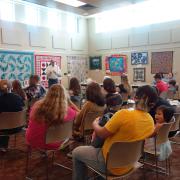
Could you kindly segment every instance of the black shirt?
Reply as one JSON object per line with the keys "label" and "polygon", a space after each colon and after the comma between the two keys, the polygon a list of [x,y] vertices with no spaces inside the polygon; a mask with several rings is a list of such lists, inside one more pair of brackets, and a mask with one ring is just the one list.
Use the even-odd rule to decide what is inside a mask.
{"label": "black shirt", "polygon": [[21,97],[15,94],[11,93],[5,93],[7,94],[2,94],[0,97],[0,112],[15,112],[22,111],[24,104],[24,103]]}

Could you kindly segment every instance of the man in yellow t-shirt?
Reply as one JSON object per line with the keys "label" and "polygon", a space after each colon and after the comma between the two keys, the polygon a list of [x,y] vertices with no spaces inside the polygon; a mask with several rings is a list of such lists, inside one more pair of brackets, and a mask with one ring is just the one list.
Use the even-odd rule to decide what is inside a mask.
{"label": "man in yellow t-shirt", "polygon": [[[121,110],[116,113],[107,123],[103,128],[98,123],[98,118],[93,123],[93,127],[96,134],[98,136],[105,139],[104,145],[103,145],[102,149],[98,148],[95,148],[91,146],[81,146],[76,148],[73,152],[73,180],[84,180],[87,176],[87,165],[89,165],[100,171],[104,173],[106,169],[105,164],[107,153],[113,143],[119,141],[130,142],[144,139],[148,137],[153,133],[154,127],[154,123],[152,117],[148,113],[149,109],[154,105],[157,99],[157,94],[154,88],[151,87],[147,85],[139,88],[136,93],[136,106],[135,110]],[[134,167],[128,166],[125,167],[119,167],[109,171],[113,174],[120,175],[125,173]]]}

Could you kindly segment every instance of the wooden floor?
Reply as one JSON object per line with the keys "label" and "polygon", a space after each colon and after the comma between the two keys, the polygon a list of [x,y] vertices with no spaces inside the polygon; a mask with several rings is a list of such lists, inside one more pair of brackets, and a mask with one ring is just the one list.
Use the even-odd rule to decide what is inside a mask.
{"label": "wooden floor", "polygon": [[[26,148],[24,136],[24,133],[17,135],[17,141],[16,150],[9,150],[8,152],[4,153],[0,153],[0,180],[21,180],[25,179],[26,175],[25,173],[26,157]],[[39,153],[34,153],[31,160],[30,165],[30,172],[32,179],[37,180],[41,180],[46,179],[46,170],[45,161],[42,156],[42,154],[40,157]],[[164,175],[160,175],[159,178],[161,180],[167,179],[168,180],[180,180],[180,145],[176,145],[174,144],[172,145],[173,151],[173,153],[171,157],[171,174],[169,177]],[[60,167],[53,165],[54,166],[49,166],[49,179],[52,180],[71,180],[72,178],[72,172],[67,170],[63,169]],[[55,161],[63,163],[70,167],[72,166],[71,158],[70,160],[66,155],[66,152],[62,152],[58,151],[56,155]],[[139,180],[143,179],[143,172],[142,168],[131,175],[128,179],[131,180]],[[156,179],[155,173],[149,169],[145,169],[145,179],[149,180]],[[13,147],[13,142],[14,138],[11,138],[10,147]],[[175,140],[180,142],[180,136],[179,136],[175,138]],[[51,158],[49,158],[49,165],[51,161]]]}

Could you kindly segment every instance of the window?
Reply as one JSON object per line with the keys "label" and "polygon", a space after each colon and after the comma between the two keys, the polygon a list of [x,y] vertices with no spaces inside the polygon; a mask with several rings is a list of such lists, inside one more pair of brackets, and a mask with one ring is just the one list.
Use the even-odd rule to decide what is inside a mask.
{"label": "window", "polygon": [[57,11],[53,10],[49,10],[48,13],[48,23],[47,24],[48,28],[55,29],[60,29],[61,27],[61,16]]}
{"label": "window", "polygon": [[14,21],[14,3],[9,1],[0,1],[0,18],[3,20],[10,21]]}
{"label": "window", "polygon": [[73,33],[77,32],[77,17],[74,16],[69,14],[68,16],[67,14],[67,27],[66,25],[67,30],[69,33]]}
{"label": "window", "polygon": [[176,20],[180,20],[180,15],[178,7],[180,6],[180,1],[178,0],[149,0],[143,2],[121,8],[119,8],[115,10],[108,11],[97,15],[96,20],[96,32],[115,31],[113,30],[125,29],[129,28],[142,26],[159,23],[164,22],[172,21]]}
{"label": "window", "polygon": [[38,9],[36,7],[29,5],[25,5],[25,18],[26,16],[25,21],[26,24],[34,25],[34,26],[38,24]]}

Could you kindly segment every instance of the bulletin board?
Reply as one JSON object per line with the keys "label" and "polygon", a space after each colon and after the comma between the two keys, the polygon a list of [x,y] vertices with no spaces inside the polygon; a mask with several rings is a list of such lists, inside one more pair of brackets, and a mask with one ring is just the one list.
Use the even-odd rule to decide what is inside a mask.
{"label": "bulletin board", "polygon": [[115,55],[107,56],[105,60],[105,62],[106,74],[114,76],[118,76],[122,74],[127,72],[127,57],[126,55],[116,54]]}

